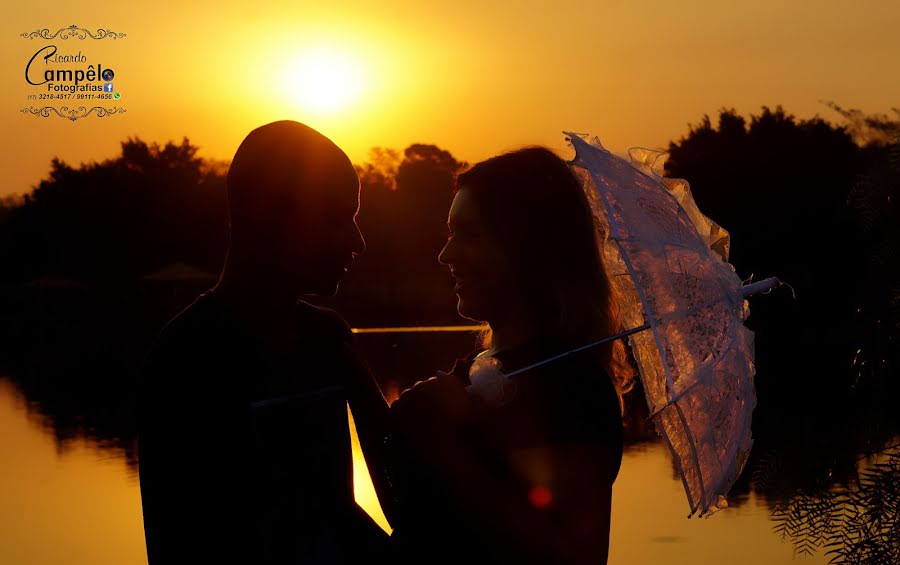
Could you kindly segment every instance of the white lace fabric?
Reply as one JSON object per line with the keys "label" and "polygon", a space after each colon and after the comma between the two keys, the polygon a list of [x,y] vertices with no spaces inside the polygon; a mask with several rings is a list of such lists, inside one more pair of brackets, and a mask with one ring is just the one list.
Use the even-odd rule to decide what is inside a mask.
{"label": "white lace fabric", "polygon": [[629,329],[649,322],[652,328],[629,336],[652,418],[659,433],[664,438],[679,469],[690,506],[690,514],[709,515],[728,505],[725,496],[743,469],[752,446],[751,417],[755,406],[753,333],[743,325],[750,311],[741,291],[741,281],[728,261],[729,233],[700,212],[685,180],[664,178],[656,172],[662,153],[643,149],[631,150],[628,161],[605,150],[596,138],[589,142],[575,134],[568,133],[577,153],[570,166],[587,193],[601,231],[603,259],[619,296],[624,326]]}

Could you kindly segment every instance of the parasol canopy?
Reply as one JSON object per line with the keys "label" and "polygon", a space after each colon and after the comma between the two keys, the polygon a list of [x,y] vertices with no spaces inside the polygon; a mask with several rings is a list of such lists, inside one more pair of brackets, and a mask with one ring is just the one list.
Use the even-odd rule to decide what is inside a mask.
{"label": "parasol canopy", "polygon": [[744,467],[752,445],[751,418],[755,404],[753,334],[743,323],[749,314],[746,296],[781,284],[774,278],[745,287],[728,261],[729,233],[701,213],[693,200],[687,181],[661,177],[652,168],[662,153],[640,149],[630,151],[631,163],[608,152],[595,136],[590,143],[577,134],[565,132],[577,152],[570,166],[588,195],[602,234],[602,255],[618,297],[625,328],[649,327],[628,337],[635,358],[653,423],[667,444],[681,475],[691,513],[710,514],[728,505],[725,496]]}

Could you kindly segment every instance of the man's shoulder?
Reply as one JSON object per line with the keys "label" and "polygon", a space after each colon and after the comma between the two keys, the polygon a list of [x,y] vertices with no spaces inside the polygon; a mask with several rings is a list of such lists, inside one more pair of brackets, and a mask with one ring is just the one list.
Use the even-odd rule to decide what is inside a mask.
{"label": "man's shoulder", "polygon": [[205,345],[215,339],[215,333],[222,328],[222,321],[221,314],[209,298],[208,293],[203,293],[168,320],[157,333],[147,349],[144,360],[144,368],[152,362],[167,358],[187,359],[191,353],[198,353],[205,350]]}
{"label": "man's shoulder", "polygon": [[175,337],[182,337],[185,333],[197,330],[202,331],[221,327],[223,313],[221,307],[208,290],[198,296],[169,320],[160,332]]}
{"label": "man's shoulder", "polygon": [[297,304],[298,320],[298,327],[302,336],[314,337],[318,340],[329,340],[350,343],[354,340],[351,328],[344,318],[336,311],[330,308],[309,303],[302,300]]}

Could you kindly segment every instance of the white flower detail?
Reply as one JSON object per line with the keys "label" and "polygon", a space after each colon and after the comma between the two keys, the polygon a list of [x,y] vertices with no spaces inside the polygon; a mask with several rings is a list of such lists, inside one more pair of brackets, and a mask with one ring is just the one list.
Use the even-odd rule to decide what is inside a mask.
{"label": "white flower detail", "polygon": [[509,402],[514,396],[516,389],[515,382],[501,372],[501,362],[494,357],[488,356],[476,357],[469,370],[469,379],[471,384],[467,389],[469,393],[479,397],[488,405],[499,406]]}

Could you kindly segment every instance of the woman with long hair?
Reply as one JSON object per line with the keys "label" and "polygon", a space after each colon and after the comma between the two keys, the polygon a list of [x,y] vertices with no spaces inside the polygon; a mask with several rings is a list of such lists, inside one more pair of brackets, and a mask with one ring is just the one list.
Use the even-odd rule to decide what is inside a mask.
{"label": "woman with long hair", "polygon": [[[451,270],[461,316],[486,323],[479,349],[457,362],[451,371],[417,384],[386,409],[374,383],[359,382],[351,399],[365,453],[383,507],[394,528],[393,539],[400,562],[434,563],[497,560],[507,563],[606,563],[608,551],[612,486],[622,461],[622,397],[631,387],[634,377],[623,342],[617,339],[528,369],[537,362],[621,331],[614,292],[600,255],[600,237],[586,194],[564,160],[545,147],[528,147],[482,161],[458,176],[448,220],[449,238],[438,259]],[[527,368],[506,382],[500,396],[484,397],[466,392],[472,376],[484,366],[507,373]]]}

